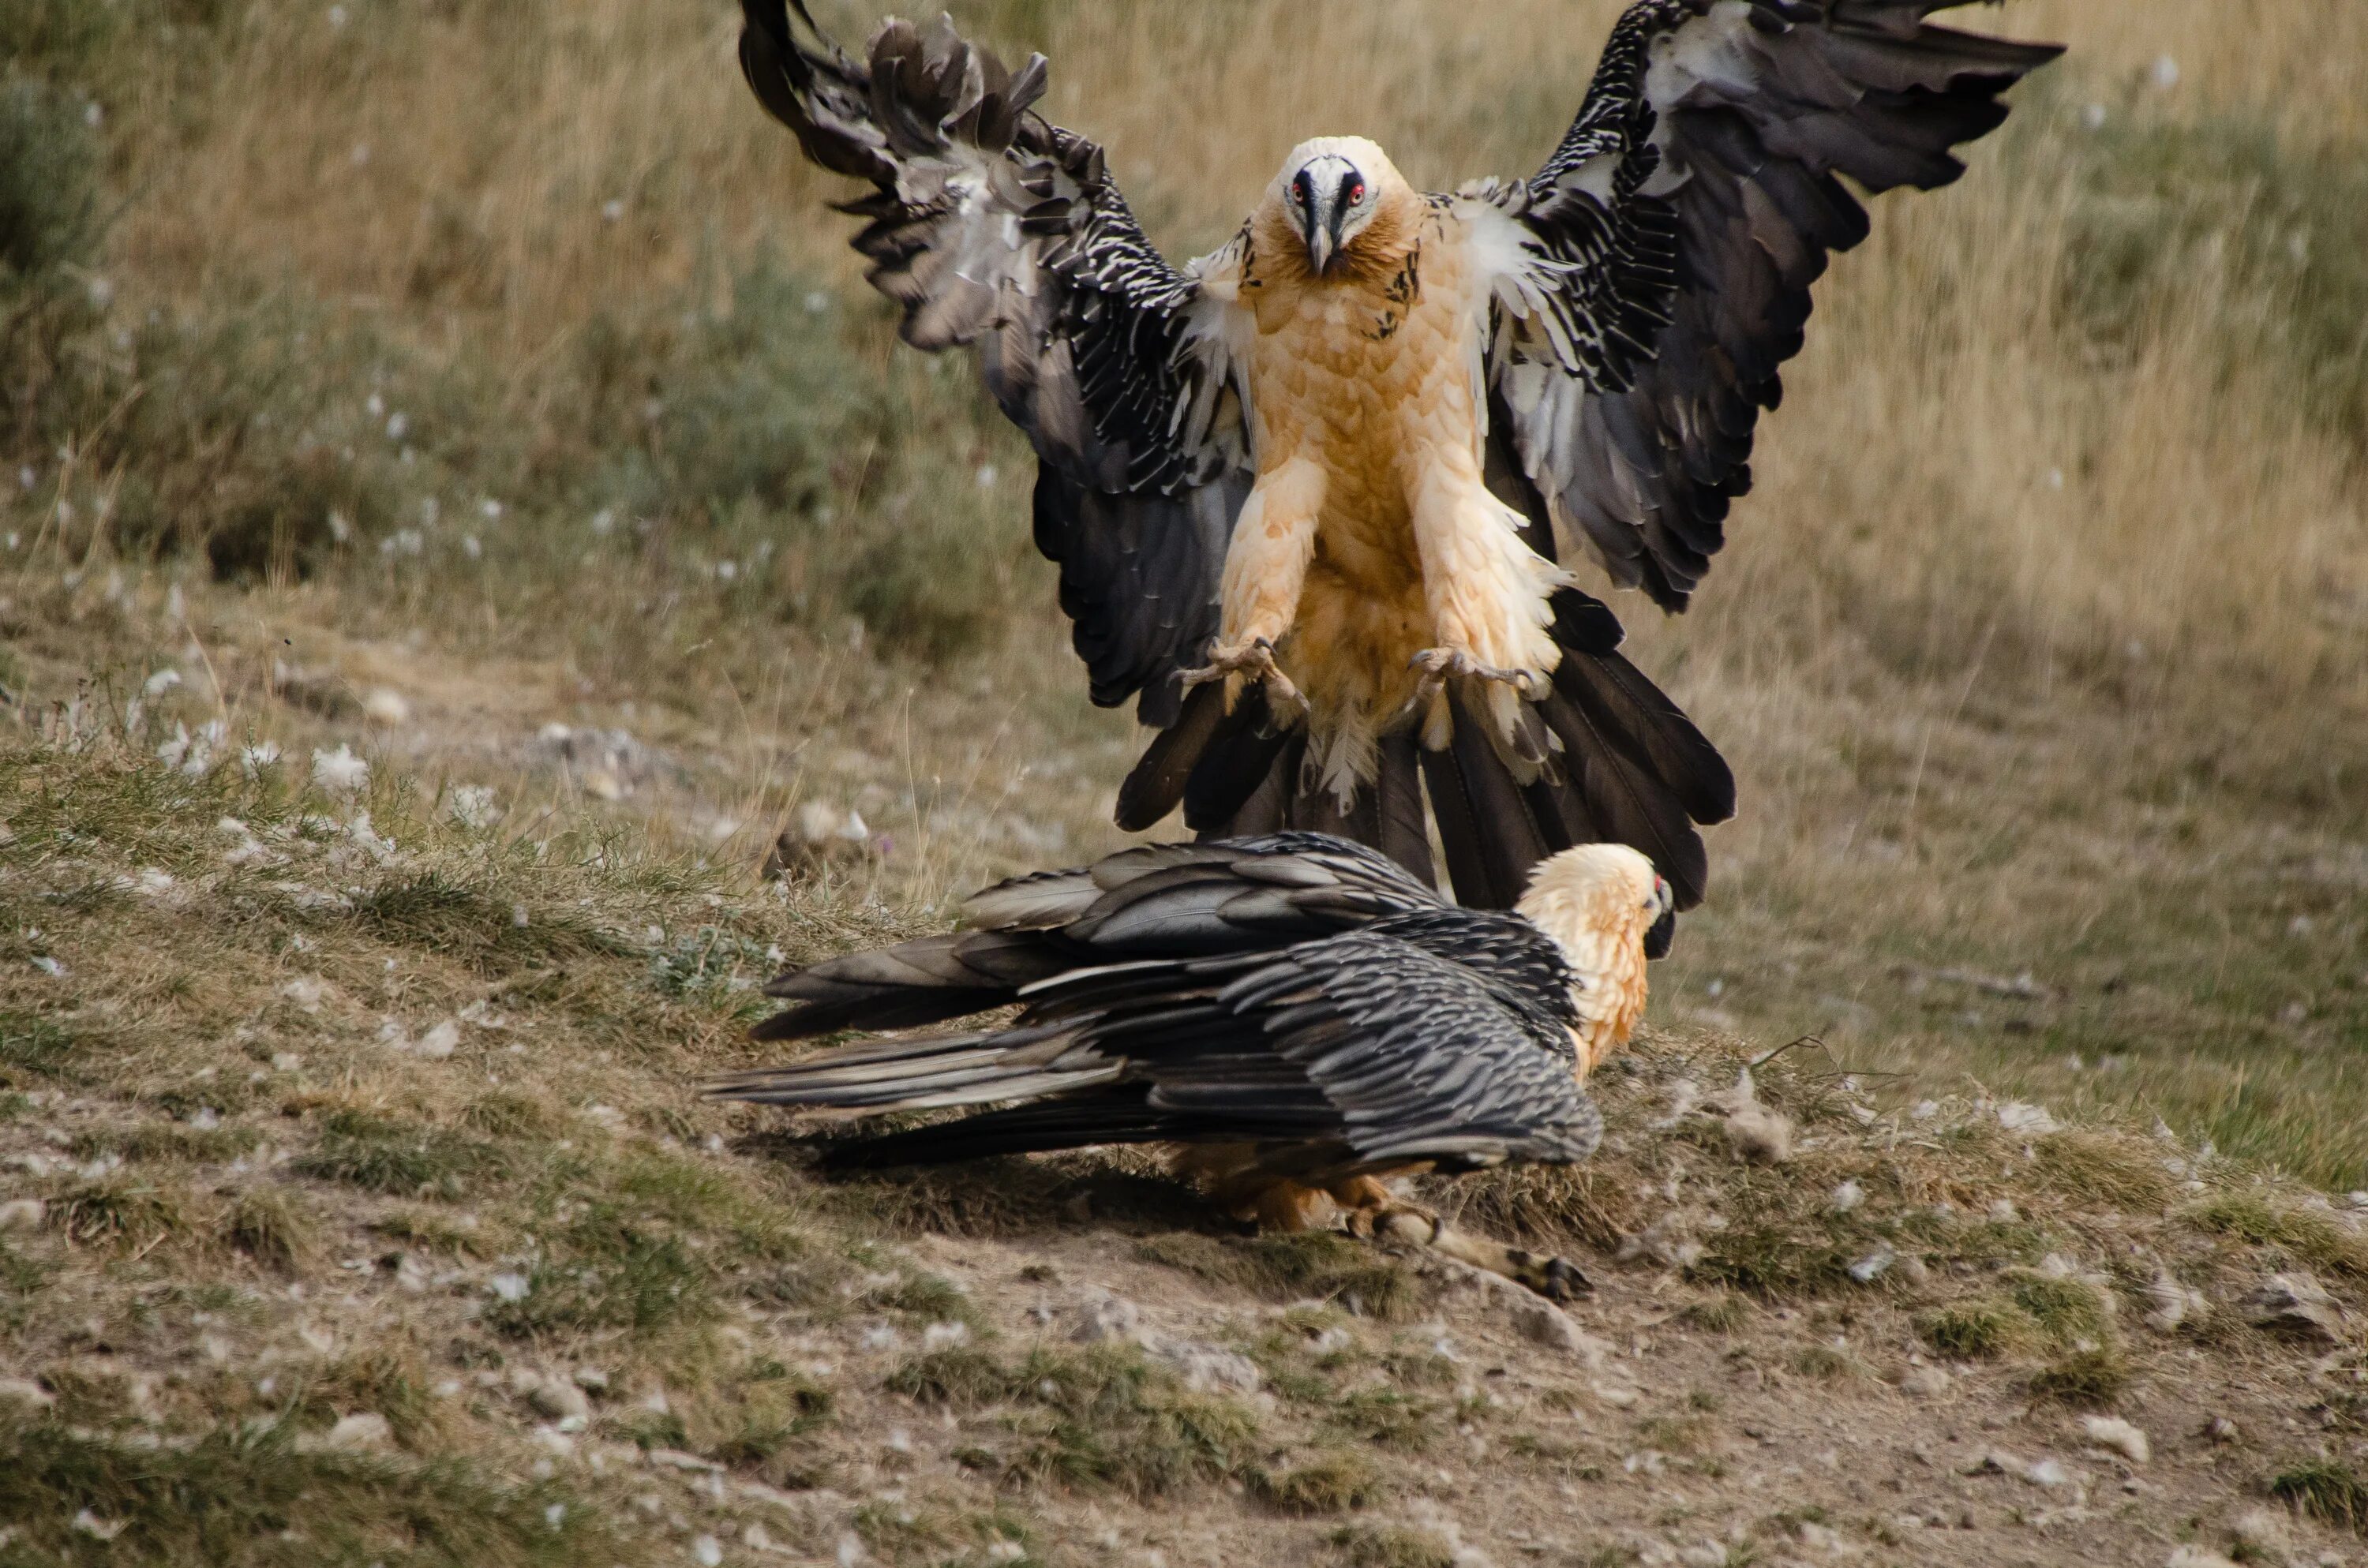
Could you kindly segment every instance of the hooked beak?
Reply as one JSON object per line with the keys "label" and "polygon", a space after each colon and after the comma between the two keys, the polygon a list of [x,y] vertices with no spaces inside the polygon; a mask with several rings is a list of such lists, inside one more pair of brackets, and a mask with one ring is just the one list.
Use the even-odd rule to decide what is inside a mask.
{"label": "hooked beak", "polygon": [[1340,252],[1344,226],[1349,214],[1337,184],[1324,178],[1306,182],[1298,194],[1311,270],[1316,277],[1325,277]]}
{"label": "hooked beak", "polygon": [[1649,928],[1644,941],[1644,952],[1648,960],[1657,960],[1667,958],[1672,949],[1677,912],[1672,908],[1664,911]]}

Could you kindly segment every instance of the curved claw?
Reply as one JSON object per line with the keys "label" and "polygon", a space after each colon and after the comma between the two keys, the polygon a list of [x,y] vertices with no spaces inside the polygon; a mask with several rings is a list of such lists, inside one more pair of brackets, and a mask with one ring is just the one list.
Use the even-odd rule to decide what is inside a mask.
{"label": "curved claw", "polygon": [[1417,687],[1417,701],[1426,701],[1450,678],[1465,678],[1509,686],[1525,700],[1537,698],[1543,687],[1537,673],[1524,669],[1505,669],[1482,664],[1463,650],[1441,647],[1418,652],[1409,662],[1409,667],[1422,672],[1423,677]]}
{"label": "curved claw", "polygon": [[1280,668],[1274,655],[1274,644],[1270,639],[1260,637],[1233,645],[1220,643],[1211,648],[1209,665],[1185,672],[1182,678],[1185,690],[1242,676],[1264,685],[1270,700],[1295,706],[1304,713],[1311,711],[1310,702]]}

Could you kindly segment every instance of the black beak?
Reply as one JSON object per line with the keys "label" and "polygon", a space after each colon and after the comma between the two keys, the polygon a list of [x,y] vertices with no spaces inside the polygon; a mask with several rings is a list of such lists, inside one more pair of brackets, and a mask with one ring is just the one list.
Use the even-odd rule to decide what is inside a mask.
{"label": "black beak", "polygon": [[1648,960],[1657,960],[1667,958],[1672,949],[1677,913],[1673,908],[1663,913],[1648,930],[1644,940],[1644,951]]}

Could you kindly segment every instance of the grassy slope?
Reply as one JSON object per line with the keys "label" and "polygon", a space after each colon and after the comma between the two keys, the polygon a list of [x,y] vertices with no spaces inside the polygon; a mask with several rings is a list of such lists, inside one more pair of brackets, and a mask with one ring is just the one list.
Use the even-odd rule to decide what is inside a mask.
{"label": "grassy slope", "polygon": [[[2173,1143],[2102,1128],[2038,1129],[1966,1099],[1889,1114],[1796,1051],[1761,1075],[1803,1137],[1786,1166],[1748,1165],[1693,1100],[1732,1080],[1738,1047],[1698,1031],[1659,1036],[1605,1081],[1616,1134],[1603,1160],[1574,1176],[1518,1173],[1446,1193],[1471,1221],[1587,1258],[1605,1291],[1582,1320],[1622,1348],[1577,1358],[1535,1345],[1503,1299],[1333,1240],[1248,1244],[1212,1231],[1186,1195],[1097,1160],[842,1189],[814,1186],[765,1119],[694,1101],[700,1073],[745,1060],[752,981],[779,962],[887,934],[887,916],[851,895],[761,890],[586,828],[538,838],[441,821],[392,773],[356,797],[313,788],[308,762],[173,769],[105,732],[0,751],[0,1166],[40,1208],[0,1234],[0,1562],[501,1563],[685,1561],[705,1536],[746,1562],[860,1551],[894,1564],[1108,1562],[1121,1546],[1192,1563],[1543,1543],[1548,1562],[1617,1563],[1711,1538],[1734,1553],[1793,1551],[1822,1529],[1898,1550],[1931,1518],[1952,1528],[1926,1561],[2134,1561],[2223,1532],[2277,1485],[2340,1496],[2357,1419],[2345,1357],[2316,1363],[2245,1324],[2238,1299],[2271,1268],[2308,1268],[2355,1303],[2368,1277],[2368,1228],[2303,1192]],[[1240,1370],[1195,1387],[1186,1361],[1072,1333],[1102,1286],[1142,1303],[1147,1326]],[[2133,1417],[2158,1445],[2134,1494],[2082,1442],[2078,1422],[2100,1410]],[[2067,1463],[2078,1498],[1977,1471],[1993,1447]],[[2195,1305],[2175,1330],[2143,1321],[2188,1290]],[[2206,1414],[2233,1421],[2235,1437],[2193,1436]],[[1807,1475],[1782,1458],[1831,1449]]]}

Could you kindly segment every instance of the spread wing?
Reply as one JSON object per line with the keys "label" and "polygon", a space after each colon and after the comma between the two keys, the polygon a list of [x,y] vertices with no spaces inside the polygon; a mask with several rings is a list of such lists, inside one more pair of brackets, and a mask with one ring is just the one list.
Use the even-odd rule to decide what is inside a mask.
{"label": "spread wing", "polygon": [[1865,239],[1869,219],[1845,178],[1867,193],[1943,187],[1964,172],[1952,149],[1995,130],[2009,113],[1998,96],[2062,51],[1954,31],[1925,20],[1960,0],[1640,0],[1617,23],[1581,113],[1548,164],[1524,186],[1474,187],[1463,205],[1494,250],[1497,307],[1489,369],[1494,417],[1508,421],[1519,460],[1548,511],[1560,553],[1588,551],[1622,586],[1640,586],[1667,609],[1682,609],[1722,543],[1730,503],[1748,491],[1755,421],[1782,399],[1781,367],[1801,349],[1814,285],[1834,254]]}
{"label": "spread wing", "polygon": [[1249,483],[1240,385],[1225,348],[1230,311],[1164,259],[1144,235],[1095,143],[1045,121],[1032,111],[1048,81],[1042,55],[1011,73],[991,52],[964,41],[944,17],[926,30],[892,21],[875,35],[866,62],[849,57],[817,29],[803,0],[743,0],[742,66],[760,102],[793,131],[814,163],[875,187],[845,210],[870,221],[853,243],[871,262],[870,281],[903,309],[905,340],[924,349],[974,347],[988,392],[1033,443],[1041,463],[1034,518],[1038,546],[1062,567],[1061,597],[1099,703],[1112,706],[1140,692],[1148,722],[1172,723],[1181,691],[1175,678],[1213,633],[1224,543]]}

